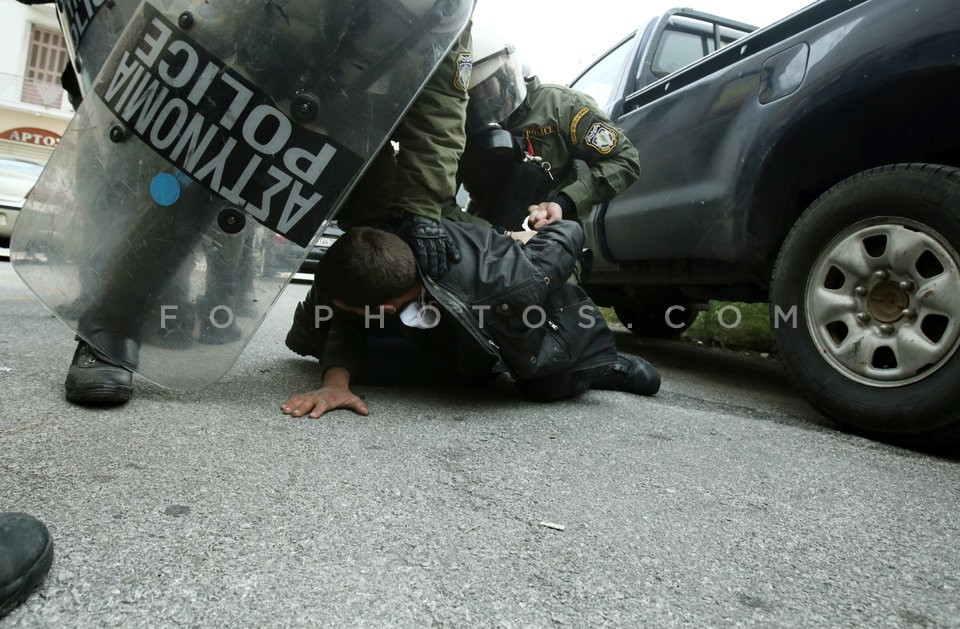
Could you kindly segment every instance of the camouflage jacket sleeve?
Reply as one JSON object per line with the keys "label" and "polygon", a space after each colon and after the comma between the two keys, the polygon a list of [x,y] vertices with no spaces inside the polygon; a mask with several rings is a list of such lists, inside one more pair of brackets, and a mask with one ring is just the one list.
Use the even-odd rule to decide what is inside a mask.
{"label": "camouflage jacket sleeve", "polygon": [[466,86],[472,61],[470,25],[442,62],[399,125],[394,136],[399,145],[396,174],[393,190],[393,206],[403,212],[427,217],[439,221],[444,201],[456,195],[456,176],[457,166],[465,145],[464,127],[467,98]]}
{"label": "camouflage jacket sleeve", "polygon": [[578,216],[583,217],[595,203],[610,200],[637,180],[640,174],[640,166],[638,152],[622,130],[615,125],[591,97],[571,89],[566,89],[570,96],[568,104],[560,117],[566,128],[561,131],[569,136],[569,146],[572,157],[583,160],[589,166],[587,172],[560,190],[574,202]]}

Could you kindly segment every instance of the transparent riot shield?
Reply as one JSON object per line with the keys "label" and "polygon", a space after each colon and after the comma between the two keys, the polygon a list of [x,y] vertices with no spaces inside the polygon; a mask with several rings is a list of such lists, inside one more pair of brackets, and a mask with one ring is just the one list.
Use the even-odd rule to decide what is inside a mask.
{"label": "transparent riot shield", "polygon": [[49,309],[99,351],[157,384],[177,390],[195,390],[220,378],[229,370],[317,238],[466,25],[473,5],[471,0],[160,0],[141,2],[117,40],[18,219],[10,250],[16,271]]}

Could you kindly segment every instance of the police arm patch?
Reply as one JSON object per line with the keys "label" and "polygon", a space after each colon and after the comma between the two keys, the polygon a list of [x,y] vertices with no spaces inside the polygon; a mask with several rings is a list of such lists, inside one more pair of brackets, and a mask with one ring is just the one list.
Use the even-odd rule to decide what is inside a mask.
{"label": "police arm patch", "polygon": [[589,107],[585,106],[576,114],[571,123],[570,128],[571,145],[577,145],[578,143],[577,128],[583,117],[587,115],[590,111]]}
{"label": "police arm patch", "polygon": [[469,52],[460,52],[457,56],[457,72],[454,78],[454,84],[456,88],[463,91],[467,91],[470,84],[473,62],[473,55]]}
{"label": "police arm patch", "polygon": [[602,154],[608,154],[616,148],[618,143],[618,134],[616,130],[605,124],[600,122],[596,122],[591,126],[584,139],[586,144]]}

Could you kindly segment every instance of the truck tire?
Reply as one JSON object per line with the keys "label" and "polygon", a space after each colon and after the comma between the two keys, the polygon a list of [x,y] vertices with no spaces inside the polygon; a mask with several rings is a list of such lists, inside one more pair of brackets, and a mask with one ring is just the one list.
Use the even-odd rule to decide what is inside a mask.
{"label": "truck tire", "polygon": [[[648,303],[622,302],[614,305],[614,310],[621,323],[636,335],[648,338],[674,338],[679,336],[693,324],[702,308],[696,304],[679,301],[659,302]],[[667,310],[672,308],[669,313],[669,324],[667,319],[668,315]],[[682,310],[674,306],[682,306]]]}
{"label": "truck tire", "polygon": [[913,446],[960,444],[960,283],[960,169],[926,164],[898,164],[865,171],[845,180],[822,195],[803,214],[788,234],[774,267],[771,290],[771,324],[782,362],[791,377],[816,408],[846,429],[875,439]]}

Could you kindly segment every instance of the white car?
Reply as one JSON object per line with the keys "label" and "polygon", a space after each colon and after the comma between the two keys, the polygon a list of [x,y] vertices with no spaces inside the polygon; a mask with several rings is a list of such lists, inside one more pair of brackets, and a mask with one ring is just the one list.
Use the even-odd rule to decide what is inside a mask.
{"label": "white car", "polygon": [[11,156],[0,156],[0,247],[9,248],[11,234],[19,212],[43,169],[43,165]]}

